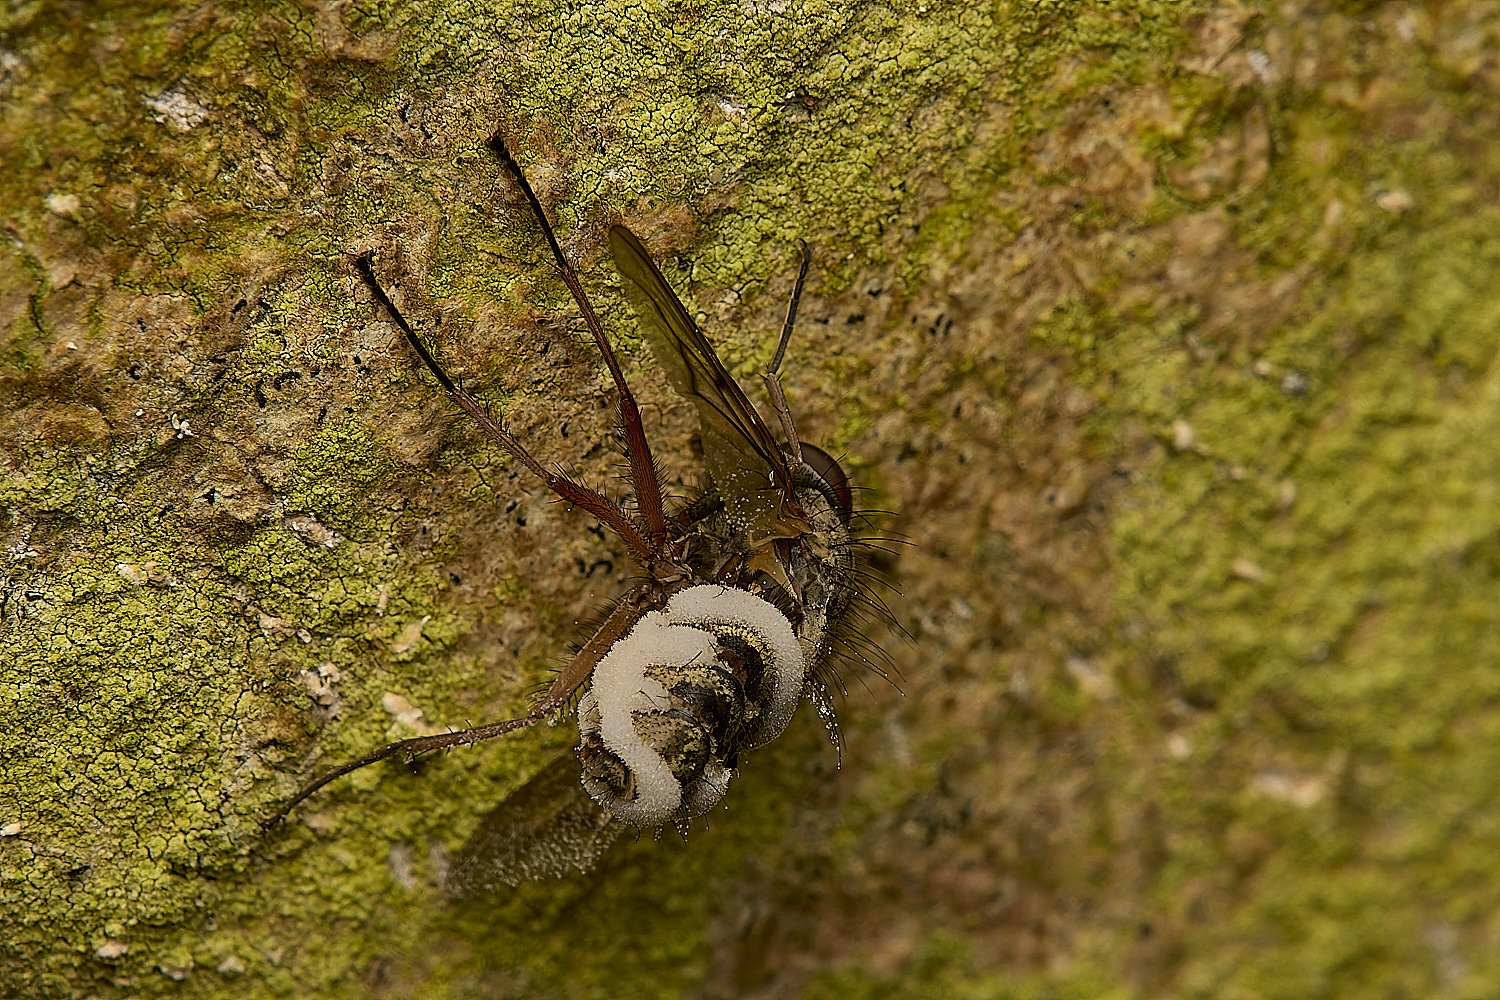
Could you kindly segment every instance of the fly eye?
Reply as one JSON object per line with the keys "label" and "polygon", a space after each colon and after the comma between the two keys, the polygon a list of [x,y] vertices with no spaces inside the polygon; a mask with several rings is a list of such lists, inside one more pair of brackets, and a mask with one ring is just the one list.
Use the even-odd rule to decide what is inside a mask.
{"label": "fly eye", "polygon": [[823,481],[827,488],[825,492],[828,496],[830,501],[839,511],[843,522],[847,524],[852,516],[852,492],[847,474],[833,457],[821,449],[806,442],[799,444],[804,464]]}

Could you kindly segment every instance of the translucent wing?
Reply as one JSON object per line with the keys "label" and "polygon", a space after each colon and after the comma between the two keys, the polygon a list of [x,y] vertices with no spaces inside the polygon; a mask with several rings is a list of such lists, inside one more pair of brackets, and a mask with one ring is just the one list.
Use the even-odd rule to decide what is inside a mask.
{"label": "translucent wing", "polygon": [[791,474],[785,457],[770,429],[719,360],[635,235],[621,225],[609,230],[615,264],[624,281],[624,293],[641,320],[643,334],[676,392],[693,402],[699,411],[706,461],[713,482],[732,513],[743,523],[754,539],[796,536],[807,529],[794,523],[784,523],[785,502],[793,500]]}
{"label": "translucent wing", "polygon": [[485,818],[465,846],[445,882],[448,893],[462,898],[496,888],[501,883],[514,886],[520,882],[558,877],[590,869],[626,827],[594,802],[580,785],[578,759],[570,753],[559,758],[508,797]]}

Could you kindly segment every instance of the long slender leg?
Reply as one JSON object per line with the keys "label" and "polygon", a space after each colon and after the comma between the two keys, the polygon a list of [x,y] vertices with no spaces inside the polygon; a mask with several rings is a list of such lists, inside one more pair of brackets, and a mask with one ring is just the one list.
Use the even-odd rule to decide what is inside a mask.
{"label": "long slender leg", "polygon": [[497,737],[516,730],[529,727],[546,716],[535,710],[524,717],[459,731],[411,739],[394,743],[342,765],[324,774],[301,790],[261,823],[262,828],[268,828],[281,820],[294,808],[311,795],[335,779],[387,758],[400,755],[411,755],[442,748],[469,744]]}
{"label": "long slender leg", "polygon": [[625,636],[641,616],[649,592],[642,587],[621,599],[611,613],[568,665],[557,676],[542,699],[533,710],[545,716],[567,704],[577,690],[588,680],[597,664],[615,643]]}
{"label": "long slender leg", "polygon": [[297,805],[333,780],[374,763],[395,756],[410,755],[492,739],[535,724],[567,704],[579,687],[588,680],[600,659],[634,624],[649,593],[643,588],[623,598],[596,632],[558,676],[545,695],[524,717],[484,725],[464,730],[410,739],[391,744],[333,769],[306,786],[260,824],[263,828],[270,827],[282,819]]}
{"label": "long slender leg", "polygon": [[802,252],[799,273],[794,286],[777,349],[771,364],[763,376],[768,392],[788,440],[791,453],[799,464],[803,461],[801,445],[777,375],[782,362],[794,327],[801,296],[810,265],[811,255],[806,241],[798,240]]}
{"label": "long slender leg", "polygon": [[372,253],[367,253],[355,259],[355,265],[361,277],[404,335],[408,342],[453,401],[562,499],[584,509],[618,534],[641,560],[647,564],[660,550],[659,544],[649,542],[639,526],[624,513],[613,501],[591,489],[548,471],[472,396],[456,385],[434,358],[385,292],[375,275],[371,265]]}
{"label": "long slender leg", "polygon": [[487,142],[488,147],[502,162],[518,182],[553,254],[561,276],[579,306],[585,321],[608,367],[620,397],[621,416],[630,468],[630,478],[637,504],[645,524],[647,536],[658,552],[665,543],[666,532],[662,493],[658,473],[646,438],[637,403],[625,380],[617,358],[588,299],[557,241],[543,208],[524,175],[497,132]]}

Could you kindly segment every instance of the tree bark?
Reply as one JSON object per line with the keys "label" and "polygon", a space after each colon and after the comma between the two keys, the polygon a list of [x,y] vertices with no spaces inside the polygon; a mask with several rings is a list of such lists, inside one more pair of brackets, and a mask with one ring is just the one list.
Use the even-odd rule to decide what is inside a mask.
{"label": "tree bark", "polygon": [[[18,996],[846,996],[1464,994],[1497,982],[1495,663],[1500,662],[1500,258],[1498,17],[1488,5],[1001,0],[992,4],[415,5],[31,5],[0,14],[0,415],[0,896],[0,974]],[[652,367],[607,261],[606,228],[621,219],[642,236],[747,390],[771,356],[803,238],[816,260],[784,380],[802,436],[845,458],[867,510],[871,607],[835,676],[841,749],[808,707],[781,740],[749,756],[708,827],[622,841],[593,872],[461,903],[441,894],[442,871],[483,815],[575,740],[573,722],[342,779],[267,834],[258,821],[316,773],[398,738],[515,716],[640,570],[580,512],[566,510],[437,393],[354,275],[349,254],[371,250],[389,290],[449,368],[546,464],[619,494],[609,382],[523,206],[482,144],[499,128],[529,174],[627,363],[666,482],[680,496],[702,482],[694,412]]]}

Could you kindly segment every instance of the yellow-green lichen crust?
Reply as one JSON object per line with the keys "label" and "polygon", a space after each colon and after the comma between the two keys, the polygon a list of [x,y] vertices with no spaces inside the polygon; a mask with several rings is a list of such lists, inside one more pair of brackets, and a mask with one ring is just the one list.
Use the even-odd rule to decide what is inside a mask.
{"label": "yellow-green lichen crust", "polygon": [[[1494,14],[1482,5],[1014,3],[193,6],[25,4],[0,14],[0,530],[8,560],[0,571],[0,979],[28,997],[714,996],[774,987],[808,996],[1479,996],[1495,979],[1496,698],[1500,212],[1496,212]],[[908,698],[849,699],[841,773],[810,712],[747,762],[710,830],[626,843],[593,874],[460,905],[437,892],[442,867],[488,807],[571,743],[563,727],[344,780],[268,836],[255,823],[305,776],[394,738],[519,713],[579,635],[574,623],[628,585],[620,550],[557,507],[427,389],[351,277],[344,254],[368,248],[443,357],[551,461],[602,482],[615,466],[593,353],[551,322],[567,300],[481,145],[498,123],[587,265],[599,225],[621,214],[644,228],[739,374],[765,364],[798,236],[818,245],[820,277],[787,373],[794,405],[914,541],[893,608],[915,642],[890,641]],[[597,302],[642,393],[670,481],[691,469],[688,418],[640,358],[624,307],[604,287]],[[1036,294],[986,313],[984,289],[1025,286]],[[964,508],[991,476],[998,500]]]}

